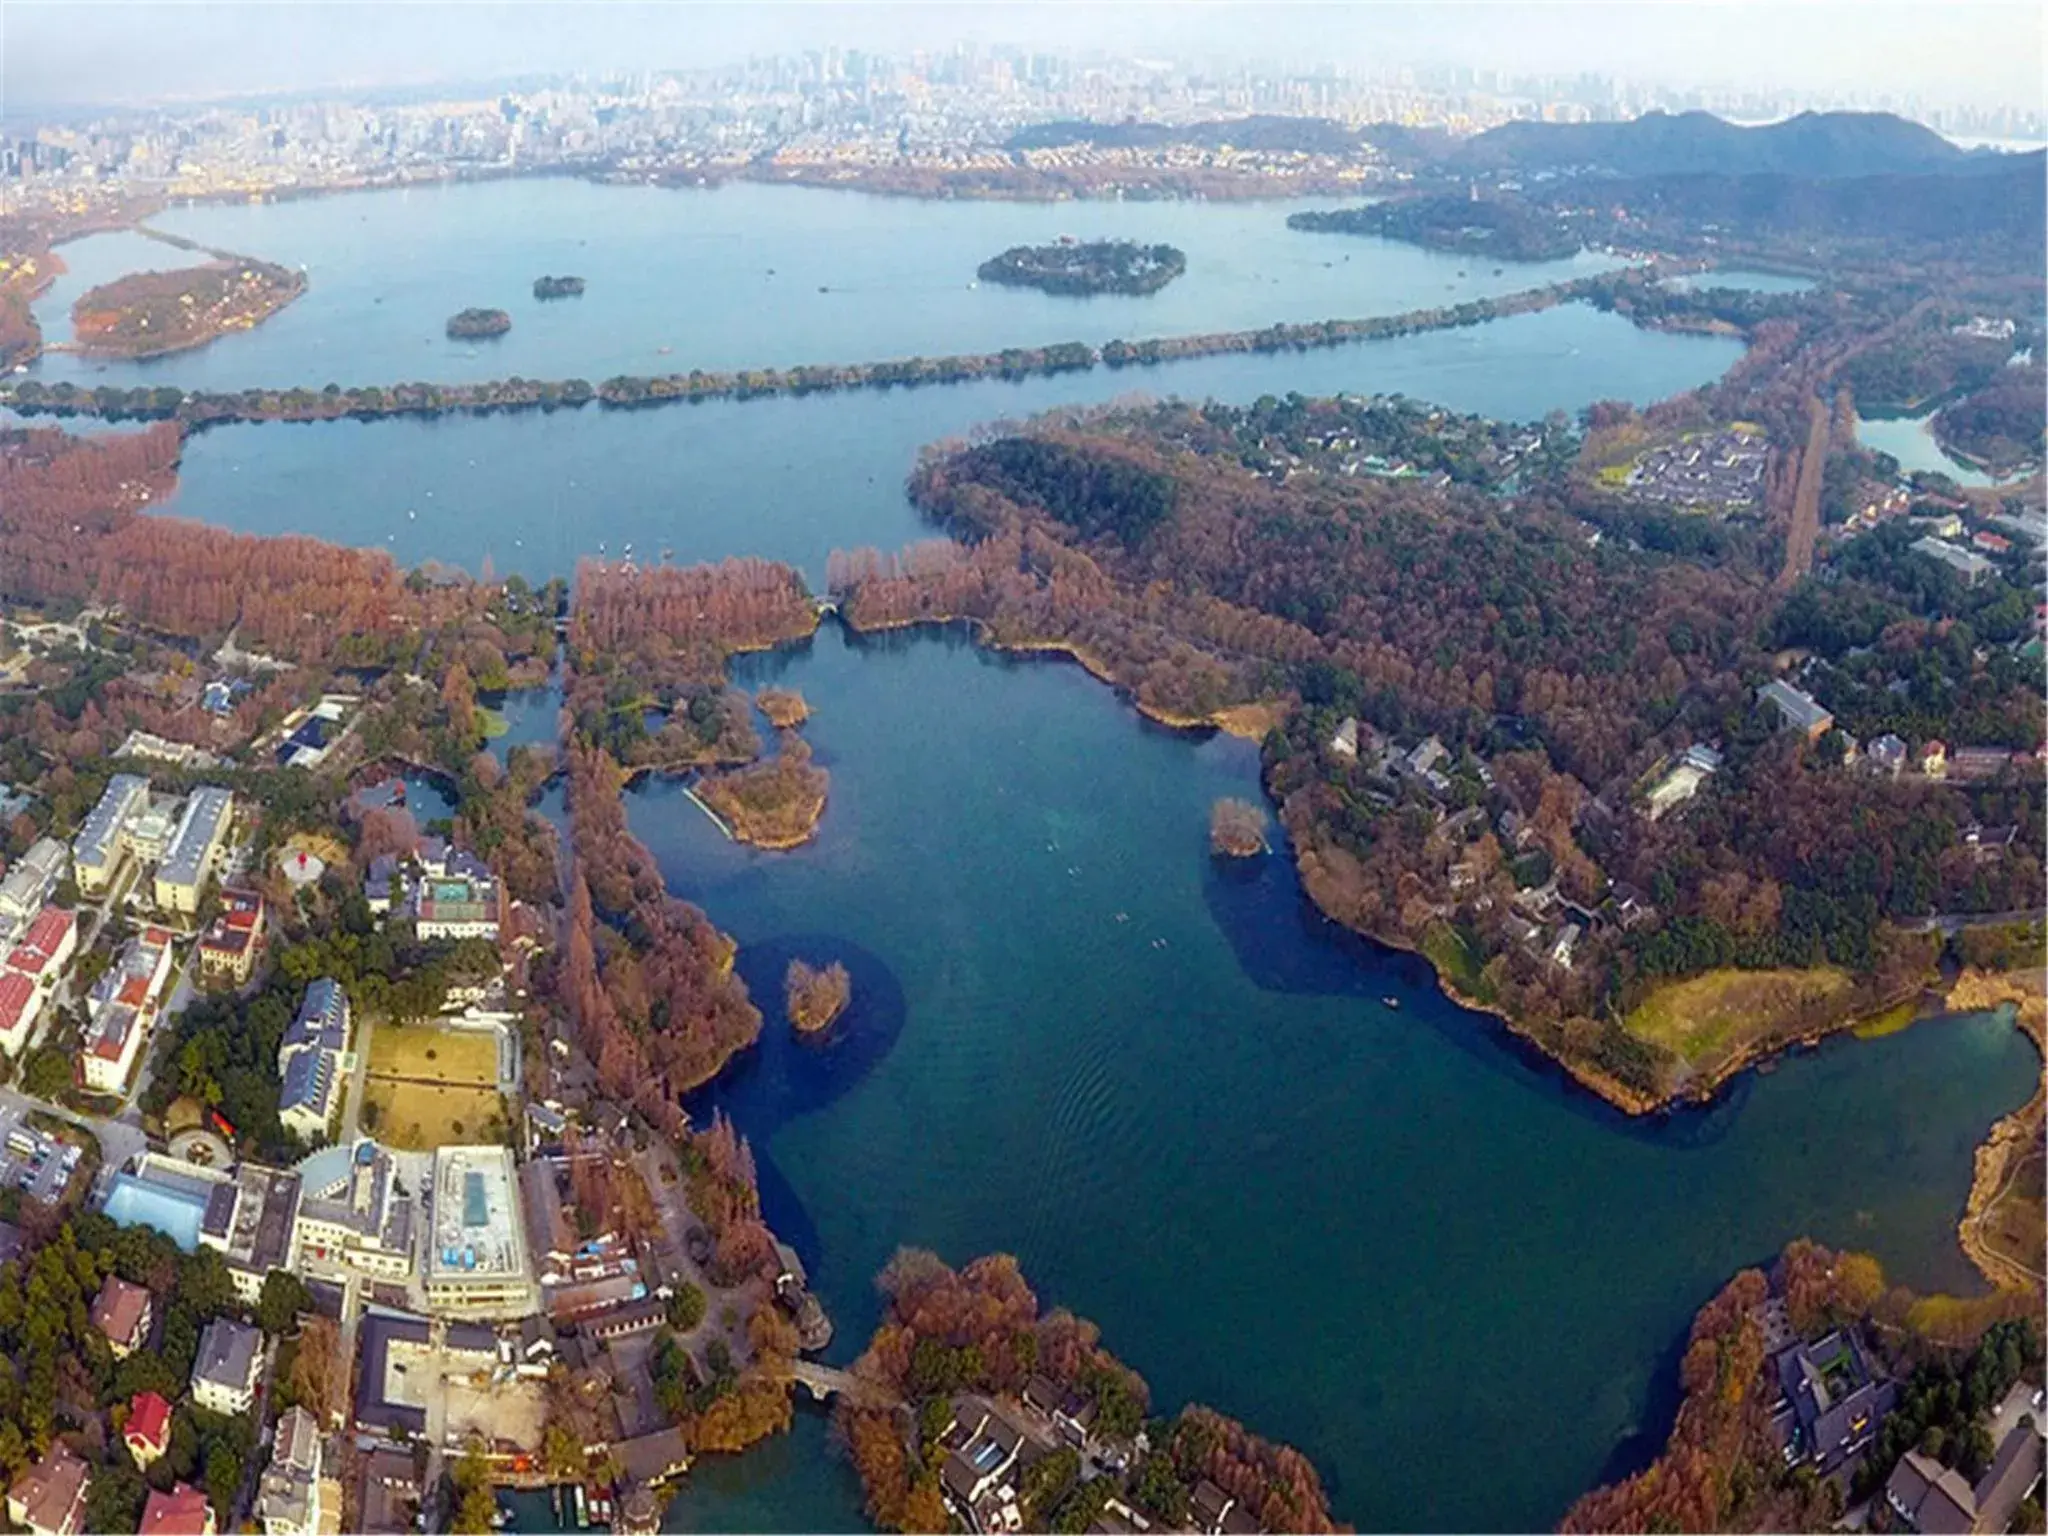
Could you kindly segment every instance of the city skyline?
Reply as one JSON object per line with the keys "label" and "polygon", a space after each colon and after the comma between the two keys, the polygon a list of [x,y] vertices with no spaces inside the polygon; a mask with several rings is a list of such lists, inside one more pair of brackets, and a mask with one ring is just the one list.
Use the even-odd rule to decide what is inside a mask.
{"label": "city skyline", "polygon": [[1759,7],[1749,4],[1353,6],[971,4],[803,6],[544,4],[495,8],[484,28],[477,7],[447,4],[312,5],[263,11],[263,31],[250,33],[250,5],[16,3],[0,31],[0,113],[16,118],[68,107],[167,105],[264,96],[472,85],[524,75],[717,68],[760,57],[848,47],[901,57],[969,46],[1152,58],[1190,70],[1334,71],[1360,77],[1412,69],[1474,71],[1482,88],[1585,76],[1686,99],[1892,109],[1928,118],[1964,112],[2039,115],[2043,29],[2036,7],[2002,4]]}

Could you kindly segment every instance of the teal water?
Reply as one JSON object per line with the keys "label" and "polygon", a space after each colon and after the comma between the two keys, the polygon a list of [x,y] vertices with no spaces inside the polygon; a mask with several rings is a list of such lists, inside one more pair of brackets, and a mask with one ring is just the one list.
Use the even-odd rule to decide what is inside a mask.
{"label": "teal water", "polygon": [[831,547],[896,546],[930,534],[903,497],[902,485],[922,446],[996,420],[1143,393],[1248,402],[1265,393],[1399,392],[1500,419],[1529,419],[1611,397],[1644,403],[1713,380],[1741,354],[1735,340],[1645,331],[1587,306],[1571,305],[1473,327],[1288,354],[1219,356],[1153,367],[926,388],[606,411],[303,424],[243,424],[202,431],[187,442],[171,512],[251,532],[303,532],[346,544],[384,546],[407,566],[433,558],[477,570],[487,554],[500,574],[517,570],[536,580],[572,569],[579,554],[633,552],[645,562],[667,547],[681,563],[745,554],[790,561],[819,582]]}
{"label": "teal water", "polygon": [[1924,472],[1944,474],[1960,486],[1983,487],[2005,483],[2001,479],[1954,458],[1944,450],[1932,430],[1933,409],[1916,416],[1856,418],[1856,437],[1863,447],[1892,455],[1906,473]]}
{"label": "teal water", "polygon": [[[670,784],[631,797],[631,818],[676,887],[736,934],[754,995],[773,999],[789,957],[845,960],[856,981],[853,1008],[822,1047],[796,1041],[782,1021],[695,1108],[724,1107],[755,1141],[770,1220],[797,1244],[838,1327],[834,1358],[856,1354],[878,1317],[872,1278],[898,1244],[928,1245],[955,1262],[996,1249],[1017,1253],[1043,1299],[1091,1316],[1164,1404],[1203,1399],[1311,1452],[1329,1480],[1338,1514],[1362,1528],[1546,1528],[1602,1471],[1631,1463],[1667,1425],[1678,1344],[1693,1310],[1732,1273],[1801,1234],[1874,1250],[1902,1282],[1974,1289],[1953,1234],[1979,1136],[2028,1094],[2038,1065],[2020,1035],[1991,1016],[1940,1022],[1878,1042],[1843,1042],[1741,1080],[1712,1108],[1633,1125],[1562,1082],[1488,1021],[1445,1003],[1422,966],[1331,930],[1306,909],[1285,859],[1220,873],[1206,854],[1206,809],[1219,794],[1257,795],[1253,748],[1152,728],[1072,665],[994,657],[949,634],[856,643],[829,629],[806,648],[743,662],[741,682],[797,685],[817,711],[806,731],[834,779],[820,839],[796,854],[762,855],[731,844]],[[707,1527],[756,1519],[794,1530],[859,1524],[858,1502],[838,1462],[746,1457],[709,1492],[686,1494],[674,1519]]]}
{"label": "teal water", "polygon": [[[191,352],[142,364],[49,356],[36,368],[40,378],[212,388],[466,380],[510,376],[562,378],[838,362],[1257,327],[1277,322],[1387,314],[1523,289],[1611,268],[1613,259],[1585,253],[1567,262],[1496,266],[1390,242],[1287,230],[1287,214],[1321,202],[1044,204],[925,201],[741,183],[711,190],[610,187],[562,177],[382,191],[266,204],[221,204],[170,209],[153,222],[205,245],[308,269],[308,292],[260,327]],[[1014,244],[1044,242],[1063,234],[1170,242],[1187,252],[1187,274],[1155,296],[1062,298],[975,281],[979,263]],[[515,322],[509,335],[483,343],[448,340],[446,318],[468,305],[505,308]],[[545,273],[584,275],[583,297],[544,303],[531,297],[532,280]],[[94,238],[64,248],[66,262],[101,265]],[[36,306],[51,335],[70,335],[65,308]]]}

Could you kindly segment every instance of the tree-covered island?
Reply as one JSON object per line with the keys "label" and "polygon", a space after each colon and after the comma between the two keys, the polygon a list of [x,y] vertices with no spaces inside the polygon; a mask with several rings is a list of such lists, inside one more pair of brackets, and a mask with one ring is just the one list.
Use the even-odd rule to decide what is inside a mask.
{"label": "tree-covered island", "polygon": [[504,335],[511,329],[511,318],[505,310],[471,307],[461,311],[448,319],[445,332],[450,339],[473,339],[492,338]]}
{"label": "tree-covered island", "polygon": [[559,276],[545,275],[536,279],[533,285],[533,294],[536,299],[545,301],[560,298],[581,296],[585,289],[585,281],[581,276],[565,275]]}
{"label": "tree-covered island", "polygon": [[978,270],[979,279],[1011,286],[1033,287],[1054,295],[1085,296],[1109,293],[1140,296],[1155,293],[1185,272],[1185,253],[1167,243],[1147,245],[1125,240],[1081,242],[1064,239],[1046,245],[1013,247],[983,263]]}
{"label": "tree-covered island", "polygon": [[77,349],[88,355],[144,359],[201,346],[227,332],[252,328],[302,294],[307,283],[304,274],[269,263],[233,258],[175,270],[132,273],[89,290],[75,302],[72,313]]}
{"label": "tree-covered island", "polygon": [[1581,249],[1581,241],[1553,212],[1529,203],[1492,198],[1480,199],[1454,195],[1404,197],[1356,208],[1295,213],[1288,218],[1288,227],[1300,231],[1376,236],[1445,251],[1522,261],[1542,261],[1567,259]]}

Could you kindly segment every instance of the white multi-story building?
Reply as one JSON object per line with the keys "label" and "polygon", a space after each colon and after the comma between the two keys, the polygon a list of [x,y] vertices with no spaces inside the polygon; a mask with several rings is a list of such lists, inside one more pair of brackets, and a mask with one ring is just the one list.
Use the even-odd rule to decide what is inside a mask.
{"label": "white multi-story building", "polygon": [[343,1059],[348,1036],[350,1007],[346,991],[331,977],[312,981],[298,1011],[279,1044],[278,1065],[281,1085],[279,1117],[284,1126],[309,1143],[323,1139],[339,1098]]}
{"label": "white multi-story building", "polygon": [[262,1332],[231,1318],[217,1318],[208,1323],[201,1334],[191,1378],[192,1397],[199,1406],[213,1412],[230,1415],[246,1412],[253,1406],[263,1358]]}
{"label": "white multi-story building", "polygon": [[303,1160],[296,1168],[302,1191],[295,1220],[294,1251],[298,1263],[343,1265],[380,1278],[404,1279],[413,1273],[415,1262],[414,1202],[397,1186],[395,1164],[388,1152],[366,1139],[350,1147],[329,1147]]}
{"label": "white multi-story building", "polygon": [[188,915],[197,912],[206,883],[218,868],[234,809],[232,792],[217,786],[201,786],[189,798],[156,872],[154,894],[159,909]]}
{"label": "white multi-story building", "polygon": [[270,1462],[260,1482],[256,1510],[267,1536],[317,1536],[321,1519],[322,1444],[319,1424],[305,1408],[295,1405],[278,1417]]}
{"label": "white multi-story building", "polygon": [[90,1016],[84,1039],[82,1075],[85,1087],[96,1092],[118,1094],[124,1089],[141,1048],[156,1020],[172,963],[172,934],[167,930],[152,925],[130,940],[90,993]]}
{"label": "white multi-story building", "polygon": [[427,1229],[426,1294],[430,1309],[473,1316],[519,1318],[538,1310],[539,1299],[522,1227],[511,1151],[501,1146],[442,1147],[434,1156]]}
{"label": "white multi-story building", "polygon": [[50,899],[68,866],[69,853],[63,844],[52,838],[40,838],[8,870],[4,879],[0,879],[0,930],[10,934],[17,933],[28,924]]}
{"label": "white multi-story building", "polygon": [[148,807],[148,780],[133,774],[113,775],[98,802],[88,815],[72,845],[73,866],[80,890],[87,896],[99,896],[112,886],[128,857],[129,849],[124,834],[129,822]]}

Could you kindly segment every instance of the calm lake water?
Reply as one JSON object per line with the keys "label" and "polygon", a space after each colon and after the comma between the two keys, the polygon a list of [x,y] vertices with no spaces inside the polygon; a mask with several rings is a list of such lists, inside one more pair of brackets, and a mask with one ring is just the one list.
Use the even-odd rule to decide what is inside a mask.
{"label": "calm lake water", "polygon": [[[1042,204],[922,201],[741,183],[711,190],[610,187],[569,179],[525,179],[288,201],[175,208],[153,222],[209,246],[308,269],[308,292],[260,327],[191,352],[140,364],[51,354],[36,367],[40,378],[212,388],[469,380],[513,375],[556,378],[840,362],[1256,327],[1279,321],[1388,314],[1538,286],[1617,265],[1590,253],[1559,263],[1491,263],[1374,239],[1287,230],[1289,212],[1341,202]],[[1171,242],[1187,253],[1187,274],[1156,295],[1065,298],[975,281],[979,264],[1007,247],[1065,235]],[[194,259],[172,247],[123,234],[63,246],[65,261],[99,281],[139,267],[167,268]],[[491,342],[450,341],[443,328],[450,314],[471,305],[507,309],[514,329]],[[35,308],[51,338],[70,336],[69,303],[91,283],[62,285]],[[581,298],[542,303],[530,291],[541,274],[581,274],[589,285]],[[100,239],[122,241],[116,255],[101,255]]]}
{"label": "calm lake water", "polygon": [[[673,883],[740,939],[742,972],[772,1015],[788,959],[844,960],[856,981],[853,1008],[820,1047],[772,1016],[761,1044],[695,1107],[723,1106],[755,1141],[771,1221],[797,1244],[838,1327],[833,1358],[856,1354],[878,1318],[872,1278],[899,1244],[927,1245],[955,1263],[994,1249],[1017,1253],[1042,1298],[1094,1318],[1167,1406],[1198,1398],[1305,1448],[1329,1479],[1337,1514],[1363,1528],[1547,1528],[1576,1494],[1665,1430],[1688,1317],[1734,1271],[1801,1235],[1872,1250],[1908,1284],[1976,1289],[1952,1234],[1984,1128],[2028,1095],[2038,1064],[2019,1033],[1991,1015],[1942,1022],[1876,1042],[1843,1042],[1742,1080],[1714,1107],[1643,1125],[1626,1122],[1517,1049],[1491,1021],[1445,1003],[1422,965],[1334,932],[1308,912],[1284,857],[1224,872],[1206,855],[1206,810],[1218,795],[1258,796],[1253,747],[1154,729],[1072,665],[996,658],[949,634],[850,643],[834,628],[801,650],[742,662],[740,682],[799,686],[817,711],[806,731],[834,778],[820,840],[795,854],[761,855],[730,843],[671,785],[631,796],[631,818]],[[710,1529],[759,1517],[794,1529],[859,1523],[858,1498],[840,1462],[781,1455],[710,1464],[678,1500],[670,1525]]]}
{"label": "calm lake water", "polygon": [[2004,483],[2000,478],[1966,464],[1947,453],[1934,434],[1932,423],[1936,410],[1931,409],[1918,416],[1856,418],[1856,437],[1863,447],[1892,455],[1906,472],[1942,473],[1961,486],[1983,487]]}
{"label": "calm lake water", "polygon": [[790,561],[819,582],[831,547],[898,546],[929,534],[901,493],[921,446],[994,420],[1140,393],[1248,402],[1265,393],[1399,392],[1502,419],[1527,419],[1611,397],[1647,402],[1718,378],[1741,352],[1732,339],[1644,331],[1586,306],[1571,305],[1478,326],[1290,354],[1221,356],[1151,367],[937,387],[606,411],[302,424],[244,424],[208,429],[186,442],[177,497],[165,510],[250,532],[302,532],[348,544],[385,546],[405,565],[433,558],[475,570],[488,555],[499,574],[518,571],[536,580],[572,569],[577,556],[602,552],[653,561],[665,547],[682,563],[746,554]]}

